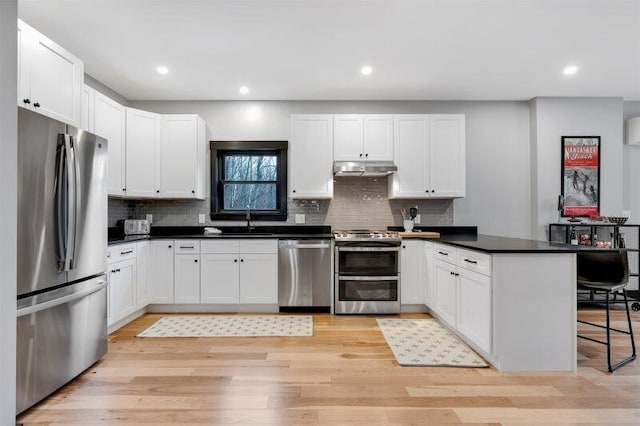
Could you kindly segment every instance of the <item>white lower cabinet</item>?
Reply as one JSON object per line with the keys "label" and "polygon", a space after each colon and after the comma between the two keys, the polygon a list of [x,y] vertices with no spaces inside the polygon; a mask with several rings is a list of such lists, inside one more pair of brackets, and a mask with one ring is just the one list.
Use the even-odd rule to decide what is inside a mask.
{"label": "white lower cabinet", "polygon": [[108,325],[112,324],[136,311],[136,259],[129,259],[109,264],[108,276]]}
{"label": "white lower cabinet", "polygon": [[424,279],[426,270],[424,260],[424,242],[420,240],[407,240],[402,242],[400,255],[401,273],[401,281],[400,292],[401,304],[419,304],[424,302]]}
{"label": "white lower cabinet", "polygon": [[158,240],[150,242],[151,254],[151,262],[150,273],[148,277],[148,303],[158,303],[163,304],[174,303],[174,242],[171,240]]}
{"label": "white lower cabinet", "polygon": [[459,299],[457,329],[476,344],[483,350],[488,353],[491,347],[491,279],[487,276],[483,275],[479,273],[460,268],[459,271]]}
{"label": "white lower cabinet", "polygon": [[278,303],[278,287],[277,254],[241,254],[239,289],[239,302],[249,304],[273,304]]}
{"label": "white lower cabinet", "polygon": [[148,241],[136,242],[136,245],[136,308],[141,309],[148,304],[148,291],[147,287],[150,268],[150,244]]}
{"label": "white lower cabinet", "polygon": [[455,275],[455,266],[446,262],[440,260],[436,260],[434,265],[435,275],[435,285],[433,309],[440,315],[441,319],[448,323],[451,327],[456,327],[457,301],[457,278]]}
{"label": "white lower cabinet", "polygon": [[423,262],[425,266],[425,275],[422,281],[424,285],[423,291],[424,303],[429,308],[433,305],[435,296],[435,280],[434,276],[435,272],[434,263],[434,246],[431,242],[425,241],[424,243]]}
{"label": "white lower cabinet", "polygon": [[239,254],[201,254],[201,302],[213,304],[237,304],[239,301]]}
{"label": "white lower cabinet", "polygon": [[277,304],[278,291],[277,278],[277,240],[248,240],[231,240],[209,241],[202,244],[201,285],[201,303],[239,304]]}
{"label": "white lower cabinet", "polygon": [[455,248],[434,243],[432,247],[433,259],[433,273],[427,287],[432,286],[433,292],[432,301],[428,305],[437,316],[459,334],[464,337],[487,355],[491,354],[492,346],[492,317],[493,313],[492,300],[491,255],[481,252]]}
{"label": "white lower cabinet", "polygon": [[181,254],[175,256],[175,260],[174,303],[200,303],[200,267],[199,263],[200,255],[196,254]]}

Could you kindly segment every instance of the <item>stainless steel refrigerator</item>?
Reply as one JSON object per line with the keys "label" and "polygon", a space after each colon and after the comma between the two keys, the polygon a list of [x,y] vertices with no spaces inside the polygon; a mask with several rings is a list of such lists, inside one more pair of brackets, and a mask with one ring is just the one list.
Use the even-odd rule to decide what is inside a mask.
{"label": "stainless steel refrigerator", "polygon": [[55,391],[94,363],[107,352],[107,300],[106,281],[107,214],[106,176],[107,158],[107,140],[22,108],[18,108],[19,121],[18,172],[18,234],[17,253],[18,257],[17,340],[17,412],[20,413]]}

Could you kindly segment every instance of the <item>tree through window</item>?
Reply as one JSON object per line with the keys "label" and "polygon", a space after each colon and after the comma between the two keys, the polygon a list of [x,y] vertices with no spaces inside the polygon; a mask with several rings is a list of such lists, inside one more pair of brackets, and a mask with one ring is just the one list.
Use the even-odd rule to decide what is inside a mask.
{"label": "tree through window", "polygon": [[287,142],[211,142],[211,218],[217,220],[233,220],[244,219],[247,206],[252,210],[252,218],[259,220],[286,220],[286,182]]}

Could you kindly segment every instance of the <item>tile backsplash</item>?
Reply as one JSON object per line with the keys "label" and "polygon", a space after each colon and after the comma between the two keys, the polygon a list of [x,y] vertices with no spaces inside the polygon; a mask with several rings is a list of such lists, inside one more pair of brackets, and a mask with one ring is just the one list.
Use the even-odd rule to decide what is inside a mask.
{"label": "tile backsplash", "polygon": [[[393,225],[402,225],[401,208],[418,207],[418,212],[421,216],[421,224],[434,225],[449,225],[453,223],[453,200],[388,200],[388,177],[369,177],[365,178],[337,177],[334,182],[334,197],[330,200],[288,200],[288,223],[294,224],[295,214],[305,214],[306,224],[313,225],[330,225],[333,229],[382,228]],[[153,214],[153,224],[160,226],[198,226],[198,214],[205,214],[206,226],[245,224],[243,222],[211,221],[209,217],[209,199],[203,200],[124,200],[109,198],[109,226],[115,226],[118,220],[129,218],[145,218],[147,214]]]}

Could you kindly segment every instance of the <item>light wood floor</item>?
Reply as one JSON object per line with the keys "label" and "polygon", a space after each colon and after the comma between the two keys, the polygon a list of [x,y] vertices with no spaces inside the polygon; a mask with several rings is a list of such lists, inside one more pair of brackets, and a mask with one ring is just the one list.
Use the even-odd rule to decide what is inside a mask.
{"label": "light wood floor", "polygon": [[[142,339],[133,337],[163,315],[154,314],[142,317],[110,336],[109,352],[100,362],[47,400],[20,416],[18,421],[27,425],[188,424],[348,425],[475,423],[480,424],[640,424],[640,362],[636,361],[611,374],[606,372],[605,347],[579,340],[579,369],[577,373],[553,373],[501,374],[494,369],[399,367],[377,326],[374,317],[314,315],[314,336],[309,338],[232,338]],[[628,352],[628,336],[616,337],[616,353]],[[603,311],[580,310],[580,318],[600,319]],[[623,311],[617,310],[614,317],[616,326],[625,329]],[[633,312],[635,335],[640,335],[640,312]],[[401,317],[429,317],[424,314],[405,314]]]}

